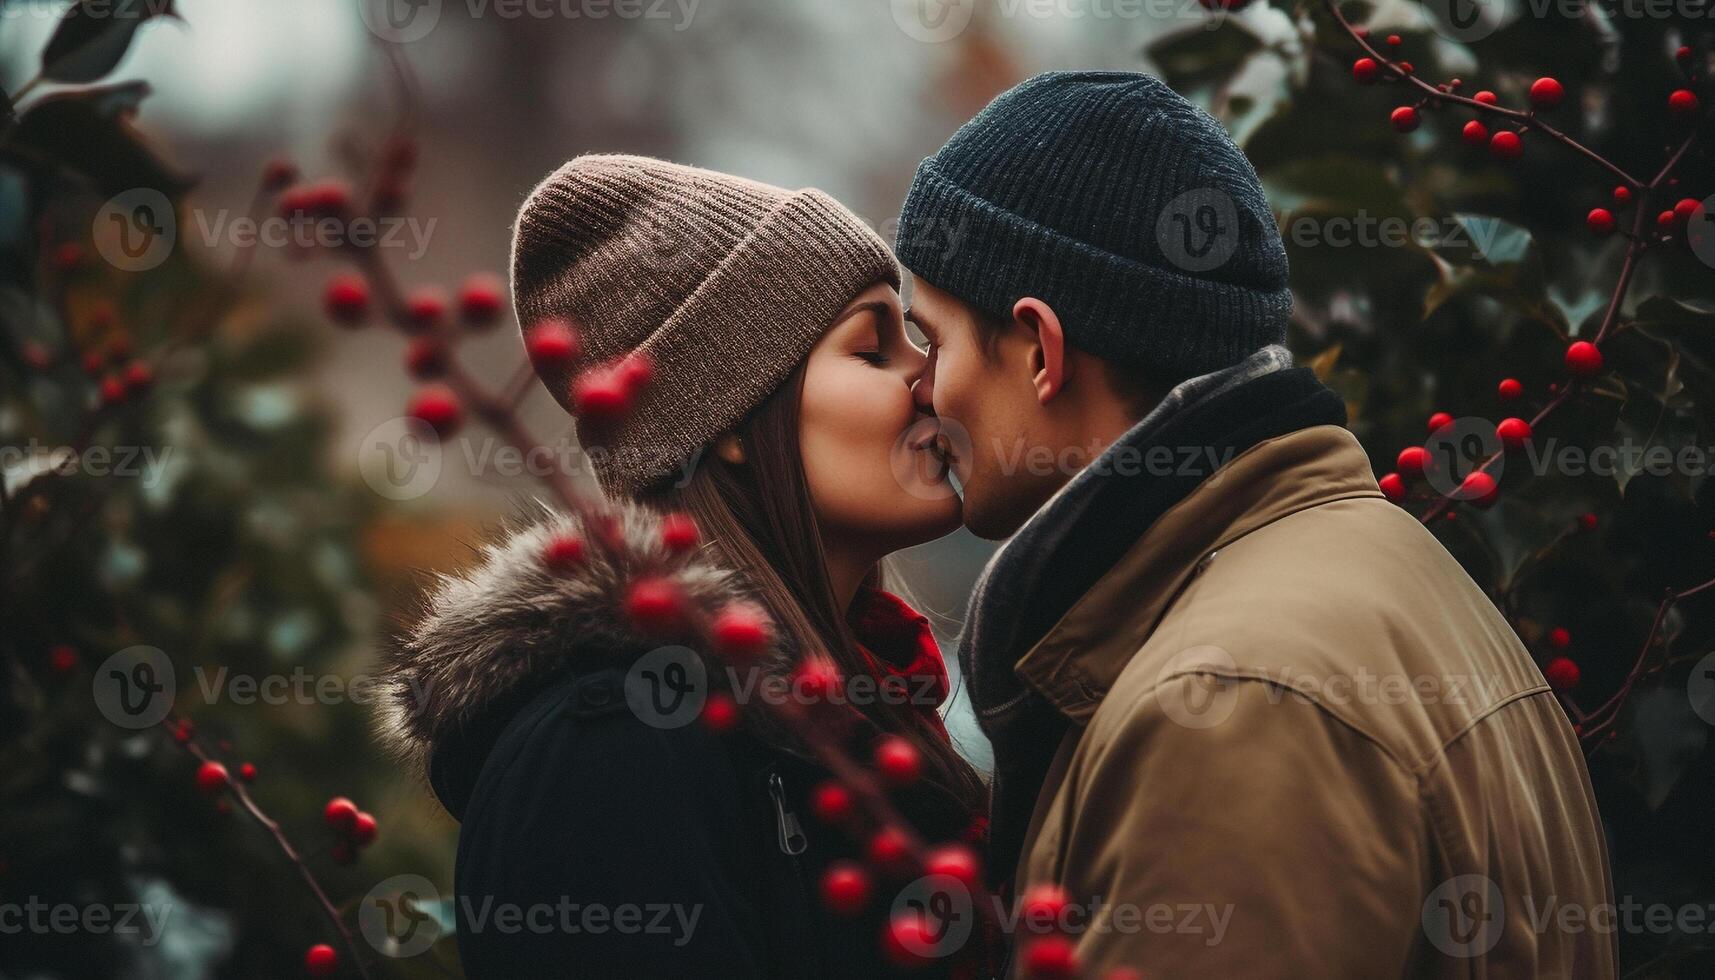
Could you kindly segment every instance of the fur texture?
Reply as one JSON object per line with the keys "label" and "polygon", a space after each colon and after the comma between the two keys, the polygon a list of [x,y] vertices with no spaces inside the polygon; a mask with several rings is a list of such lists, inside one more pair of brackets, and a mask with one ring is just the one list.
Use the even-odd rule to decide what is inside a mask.
{"label": "fur texture", "polygon": [[[577,517],[542,510],[482,549],[480,562],[461,574],[440,575],[426,597],[426,612],[381,664],[377,719],[378,737],[418,775],[424,775],[428,754],[446,733],[475,720],[488,704],[552,676],[578,655],[622,656],[647,651],[669,641],[637,631],[623,612],[628,585],[644,569],[663,569],[692,605],[710,612],[747,597],[737,574],[718,566],[707,544],[688,555],[672,555],[662,546],[658,515],[634,504],[613,508],[627,547],[617,558],[592,544]],[[562,572],[549,569],[540,557],[547,542],[566,532],[586,539],[586,558],[577,568]]]}

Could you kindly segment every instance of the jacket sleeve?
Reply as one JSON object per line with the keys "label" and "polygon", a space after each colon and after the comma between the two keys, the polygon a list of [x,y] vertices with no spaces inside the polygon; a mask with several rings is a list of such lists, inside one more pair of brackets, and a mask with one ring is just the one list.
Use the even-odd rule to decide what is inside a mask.
{"label": "jacket sleeve", "polygon": [[1152,978],[1211,977],[1271,978],[1400,976],[1420,929],[1426,842],[1413,778],[1380,748],[1315,705],[1258,681],[1183,676],[1168,680],[1106,724],[1099,712],[1067,775],[1077,801],[1046,835],[1063,835],[1062,844],[1044,838],[1034,850],[1065,854],[1060,876],[1074,906],[1094,904],[1098,920],[1074,935],[1084,975],[1101,976],[1126,966]]}
{"label": "jacket sleeve", "polygon": [[[457,873],[461,956],[472,978],[536,976],[573,977],[757,977],[767,973],[761,891],[741,778],[723,741],[698,723],[667,730],[646,725],[624,707],[595,715],[579,715],[567,701],[526,710],[496,745],[485,766],[461,830]],[[500,916],[517,914],[524,908],[523,929],[509,928]]]}

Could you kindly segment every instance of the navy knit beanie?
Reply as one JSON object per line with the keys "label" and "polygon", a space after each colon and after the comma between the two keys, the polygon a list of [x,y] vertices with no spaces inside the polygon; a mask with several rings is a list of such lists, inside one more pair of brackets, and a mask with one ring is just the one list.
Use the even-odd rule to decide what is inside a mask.
{"label": "navy knit beanie", "polygon": [[1290,308],[1285,251],[1254,169],[1219,123],[1153,76],[1128,72],[1052,72],[1035,76],[999,96],[918,167],[901,214],[897,256],[915,275],[998,319],[1010,320],[1013,303],[1026,295],[1043,299],[1057,312],[1072,345],[1137,371],[1141,379],[1172,382],[1230,366],[1264,345],[1283,342]]}

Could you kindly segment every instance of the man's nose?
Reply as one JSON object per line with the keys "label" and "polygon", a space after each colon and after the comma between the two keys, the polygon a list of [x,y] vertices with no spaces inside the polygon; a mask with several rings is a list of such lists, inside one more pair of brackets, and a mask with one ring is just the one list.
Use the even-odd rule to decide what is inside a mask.
{"label": "man's nose", "polygon": [[910,387],[914,404],[918,411],[931,416],[935,415],[932,398],[936,360],[932,351],[922,371]]}

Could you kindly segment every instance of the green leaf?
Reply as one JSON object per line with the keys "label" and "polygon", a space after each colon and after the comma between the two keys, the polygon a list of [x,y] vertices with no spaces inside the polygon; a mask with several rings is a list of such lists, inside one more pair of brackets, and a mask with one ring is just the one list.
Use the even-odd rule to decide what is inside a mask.
{"label": "green leaf", "polygon": [[1199,24],[1155,40],[1146,46],[1145,54],[1158,68],[1163,79],[1176,90],[1183,92],[1217,83],[1231,76],[1240,64],[1261,46],[1260,38],[1230,19],[1225,19],[1217,28]]}
{"label": "green leaf", "polygon": [[178,17],[171,0],[80,0],[67,11],[42,54],[42,76],[50,80],[67,83],[90,83],[98,80],[113,70],[126,54],[138,29],[146,22],[158,16]]}
{"label": "green leaf", "polygon": [[129,121],[150,89],[145,82],[135,82],[52,95],[35,102],[26,112],[6,147],[8,154],[26,164],[32,163],[50,170],[57,164],[87,175],[101,193],[109,196],[139,188],[151,188],[176,200],[195,182],[158,159]]}

